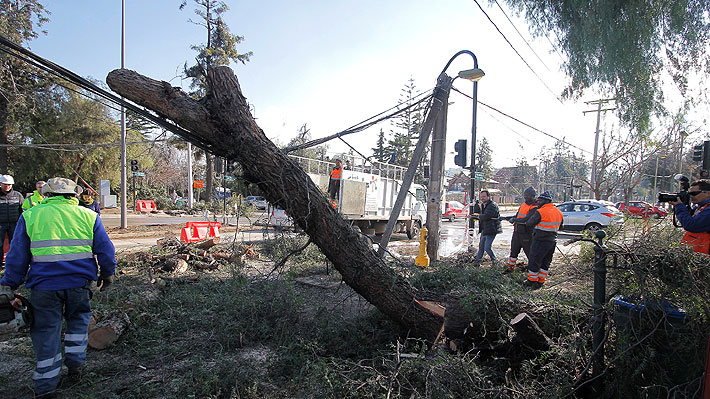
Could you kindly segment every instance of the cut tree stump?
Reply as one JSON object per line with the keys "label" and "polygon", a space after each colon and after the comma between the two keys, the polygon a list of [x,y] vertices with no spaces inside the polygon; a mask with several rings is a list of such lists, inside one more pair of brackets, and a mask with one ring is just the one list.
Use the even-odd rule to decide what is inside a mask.
{"label": "cut tree stump", "polygon": [[102,350],[116,342],[120,336],[126,329],[130,323],[128,316],[122,312],[118,311],[110,314],[107,317],[95,324],[94,328],[89,331],[88,336],[88,344],[92,349]]}
{"label": "cut tree stump", "polygon": [[536,350],[541,351],[549,350],[552,345],[552,341],[548,338],[540,328],[527,313],[521,313],[511,320],[511,326],[517,335],[512,340]]}

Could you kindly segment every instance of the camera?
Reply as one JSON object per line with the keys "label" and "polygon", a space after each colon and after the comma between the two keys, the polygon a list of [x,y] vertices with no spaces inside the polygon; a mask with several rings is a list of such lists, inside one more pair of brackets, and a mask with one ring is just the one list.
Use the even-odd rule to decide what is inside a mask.
{"label": "camera", "polygon": [[688,193],[689,185],[689,179],[685,176],[681,174],[678,174],[673,178],[678,181],[680,185],[680,191],[674,193],[670,193],[662,192],[658,193],[658,203],[669,202],[679,200],[688,206],[690,202],[690,197]]}

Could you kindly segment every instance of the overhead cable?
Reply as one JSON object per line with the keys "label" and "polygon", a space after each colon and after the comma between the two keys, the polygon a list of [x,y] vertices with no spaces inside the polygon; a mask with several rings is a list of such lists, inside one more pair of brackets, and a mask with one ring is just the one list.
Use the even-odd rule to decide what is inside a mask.
{"label": "overhead cable", "polygon": [[504,39],[518,56],[544,86],[561,104],[563,102],[558,95],[549,87],[522,56],[507,38],[490,17],[479,3],[478,0],[473,1],[478,5],[479,9],[483,12],[486,17]]}
{"label": "overhead cable", "polygon": [[74,84],[145,117],[147,119],[189,141],[199,147],[217,155],[226,155],[223,150],[216,149],[208,142],[184,128],[168,120],[153,113],[145,108],[136,105],[95,85],[86,79],[59,65],[45,59],[22,47],[10,41],[0,34],[0,46],[0,50],[8,54],[24,60],[30,64],[54,75],[59,76]]}
{"label": "overhead cable", "polygon": [[548,71],[550,71],[549,67],[545,63],[540,57],[537,53],[532,47],[527,40],[518,29],[502,7],[497,0],[493,0],[508,21],[528,47],[537,58]]}
{"label": "overhead cable", "polygon": [[[478,100],[478,104],[479,104],[492,110],[517,122],[531,129],[547,136],[559,142],[566,144],[566,145],[577,149],[588,154],[592,154],[591,152],[583,149],[570,143],[563,139],[558,138],[551,134],[541,130],[537,128],[494,107],[484,103]],[[453,87],[452,89],[470,99],[473,97]]]}

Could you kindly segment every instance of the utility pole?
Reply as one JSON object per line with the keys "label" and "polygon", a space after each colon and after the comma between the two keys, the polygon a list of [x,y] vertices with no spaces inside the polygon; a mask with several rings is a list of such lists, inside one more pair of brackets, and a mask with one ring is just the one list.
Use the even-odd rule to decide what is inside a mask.
{"label": "utility pole", "polygon": [[442,105],[442,108],[435,121],[431,144],[430,176],[428,187],[427,216],[427,227],[428,231],[427,248],[427,253],[431,260],[439,260],[438,253],[440,234],[442,191],[444,172],[443,174],[446,150],[446,131],[448,104],[448,98]]}
{"label": "utility pole", "polygon": [[600,121],[600,118],[602,111],[607,111],[616,109],[616,107],[612,108],[608,108],[602,109],[602,105],[608,102],[615,101],[615,97],[610,99],[600,99],[598,100],[585,102],[586,104],[591,105],[596,105],[598,106],[596,110],[583,111],[584,116],[588,113],[595,112],[597,113],[596,127],[595,134],[595,142],[594,146],[593,155],[591,175],[591,188],[595,196],[595,199],[600,199],[597,196],[597,157]]}
{"label": "utility pole", "polygon": [[[121,179],[121,220],[120,225],[121,229],[127,229],[127,168],[126,131],[125,108],[121,105],[121,153],[120,157]],[[125,0],[122,0],[121,45],[121,69],[125,69],[124,58],[125,49]]]}
{"label": "utility pole", "polygon": [[193,208],[193,181],[192,158],[192,146],[191,142],[187,142],[187,164],[188,194],[188,208],[191,209]]}

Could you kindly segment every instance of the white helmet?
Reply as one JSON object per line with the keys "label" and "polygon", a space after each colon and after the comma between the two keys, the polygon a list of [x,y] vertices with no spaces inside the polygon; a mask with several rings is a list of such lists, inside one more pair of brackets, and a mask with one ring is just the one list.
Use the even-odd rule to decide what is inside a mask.
{"label": "white helmet", "polygon": [[9,175],[0,175],[0,183],[14,185],[15,183],[13,177]]}

